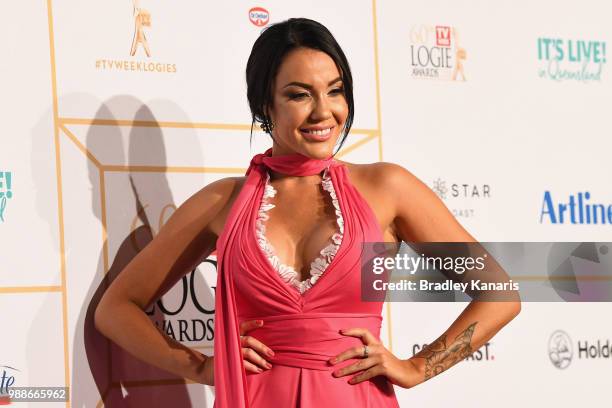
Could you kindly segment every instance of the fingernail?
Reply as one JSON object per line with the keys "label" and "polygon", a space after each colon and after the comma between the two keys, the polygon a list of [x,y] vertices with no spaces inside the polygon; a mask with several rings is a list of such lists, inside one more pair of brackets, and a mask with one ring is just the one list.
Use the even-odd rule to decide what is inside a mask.
{"label": "fingernail", "polygon": [[269,363],[267,363],[265,364],[268,369],[272,368],[272,365]]}
{"label": "fingernail", "polygon": [[329,361],[331,364],[335,364],[337,361],[338,360],[334,357],[335,358],[331,358]]}
{"label": "fingernail", "polygon": [[267,350],[267,355],[271,357],[275,356],[274,355],[274,352],[271,350]]}
{"label": "fingernail", "polygon": [[256,369],[258,373],[262,373],[263,371],[261,368],[257,367]]}
{"label": "fingernail", "polygon": [[263,325],[263,321],[262,320],[258,320],[255,322],[259,325]]}

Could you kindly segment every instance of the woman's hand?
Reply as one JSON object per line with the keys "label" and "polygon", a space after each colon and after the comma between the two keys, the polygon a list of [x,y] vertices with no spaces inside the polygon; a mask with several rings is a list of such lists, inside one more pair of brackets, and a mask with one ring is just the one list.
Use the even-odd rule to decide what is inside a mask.
{"label": "woman's hand", "polygon": [[266,355],[270,357],[274,357],[274,352],[258,340],[245,334],[249,331],[263,326],[263,320],[249,320],[241,323],[239,328],[242,351],[242,353],[244,360],[245,370],[250,372],[259,373],[264,372],[258,365],[266,369],[269,369],[273,366],[261,356]]}
{"label": "woman's hand", "polygon": [[329,360],[330,364],[336,364],[342,361],[352,358],[361,358],[362,360],[356,363],[332,372],[333,377],[340,377],[360,371],[363,371],[349,380],[349,384],[356,384],[362,382],[379,375],[385,375],[392,383],[404,388],[410,388],[422,382],[423,382],[422,376],[416,366],[409,360],[402,360],[397,358],[389,351],[384,346],[368,329],[362,328],[352,328],[339,331],[342,334],[360,338],[368,350],[368,356],[364,358],[364,347],[360,346],[349,349]]}

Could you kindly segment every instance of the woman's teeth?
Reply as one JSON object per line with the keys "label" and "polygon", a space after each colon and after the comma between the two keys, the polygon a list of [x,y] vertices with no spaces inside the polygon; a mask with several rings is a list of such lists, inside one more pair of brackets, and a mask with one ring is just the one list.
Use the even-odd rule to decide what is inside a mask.
{"label": "woman's teeth", "polygon": [[325,135],[329,133],[331,129],[332,128],[327,128],[329,129],[319,130],[302,130],[306,133],[307,133],[315,135]]}

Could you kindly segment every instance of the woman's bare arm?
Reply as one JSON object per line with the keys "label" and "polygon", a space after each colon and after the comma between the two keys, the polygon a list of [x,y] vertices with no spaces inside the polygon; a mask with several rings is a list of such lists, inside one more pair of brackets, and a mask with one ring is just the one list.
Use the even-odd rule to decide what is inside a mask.
{"label": "woman's bare arm", "polygon": [[238,187],[238,178],[226,178],[212,183],[206,186],[183,203],[163,226],[156,237],[139,253],[131,261],[112,283],[102,298],[95,312],[95,325],[99,331],[136,357],[152,365],[197,382],[214,385],[213,366],[205,355],[189,348],[159,331],[149,319],[145,312],[147,308],[185,275],[191,271],[215,249],[217,235],[213,224],[219,224],[218,216],[222,213],[226,213],[230,198]]}
{"label": "woman's bare arm", "polygon": [[[393,226],[399,238],[406,242],[477,242],[474,238],[460,225],[444,204],[432,190],[401,166],[389,163],[381,163],[377,180],[381,181],[382,190],[394,207],[395,216]],[[420,371],[420,383],[444,371],[474,352],[490,339],[520,312],[520,300],[517,295],[516,301],[506,302],[484,302],[473,300],[444,333],[414,356],[408,360]]]}

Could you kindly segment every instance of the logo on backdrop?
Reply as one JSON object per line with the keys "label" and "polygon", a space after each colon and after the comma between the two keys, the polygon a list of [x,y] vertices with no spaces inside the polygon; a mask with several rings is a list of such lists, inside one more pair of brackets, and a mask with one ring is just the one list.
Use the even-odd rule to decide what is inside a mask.
{"label": "logo on backdrop", "polygon": [[[492,361],[496,359],[492,353],[491,343],[487,342],[477,350],[463,359],[466,361]],[[428,345],[426,344],[418,344],[414,343],[412,347],[413,356],[415,355],[425,347]]]}
{"label": "logo on backdrop", "polygon": [[151,27],[151,16],[149,11],[140,7],[139,0],[133,0],[133,8],[134,30],[131,48],[130,52],[130,56],[134,56],[139,45],[143,48],[147,58],[151,56],[149,45],[145,33],[145,27]]}
{"label": "logo on backdrop", "polygon": [[9,387],[13,386],[15,382],[15,373],[20,371],[18,369],[8,366],[0,366],[0,399],[3,395],[7,395],[9,392]]}
{"label": "logo on backdrop", "polygon": [[475,200],[487,199],[491,198],[491,188],[489,184],[452,183],[449,183],[445,180],[438,178],[432,183],[432,189],[442,200],[449,201],[453,200],[453,204],[450,209],[455,217],[470,218],[475,216],[476,210],[470,206],[454,206],[456,202],[469,203]]}
{"label": "logo on backdrop", "polygon": [[258,27],[262,27],[268,24],[269,20],[269,12],[265,9],[261,7],[254,7],[249,10],[249,19],[251,23]]}
{"label": "logo on backdrop", "polygon": [[558,38],[537,38],[537,52],[539,64],[538,71],[539,77],[556,81],[564,81],[568,80],[586,83],[596,81],[601,81],[602,70],[607,61],[606,42],[602,41],[562,39]]}
{"label": "logo on backdrop", "polygon": [[566,368],[571,362],[573,355],[572,343],[569,335],[562,330],[556,330],[550,337],[548,344],[548,354],[550,359],[554,366],[560,369]]}
{"label": "logo on backdrop", "polygon": [[12,173],[7,171],[4,172],[0,171],[0,222],[4,222],[5,218],[4,218],[8,200],[13,197],[12,186]]}
{"label": "logo on backdrop", "polygon": [[577,360],[586,360],[609,359],[612,357],[610,343],[610,339],[603,340],[599,339],[595,341],[583,340],[578,340],[575,345],[568,334],[562,330],[556,330],[550,337],[548,344],[548,351],[549,357],[553,365],[560,369],[564,369],[568,367],[572,361],[575,355],[574,350],[577,349]]}
{"label": "logo on backdrop", "polygon": [[612,203],[591,202],[591,193],[587,191],[574,194],[570,194],[566,201],[561,201],[557,202],[550,191],[546,190],[543,196],[540,215],[540,223],[547,222],[553,224],[604,224],[608,225],[612,224]]}
{"label": "logo on backdrop", "polygon": [[[210,259],[204,259],[201,264],[185,275],[161,298],[154,302],[146,313],[150,316],[154,316],[157,310],[163,314],[163,320],[155,320],[154,324],[167,335],[180,342],[198,342],[207,341],[211,342],[214,338],[214,283],[209,285],[217,267],[217,261]],[[139,226],[139,220],[142,227],[142,219],[149,219],[145,213],[149,205],[145,204],[140,209],[132,221],[130,230],[132,239],[131,243],[135,252],[140,252],[147,244],[138,242],[133,233]],[[157,220],[158,232],[177,208],[173,203],[161,207]],[[149,228],[152,235],[154,229]]]}
{"label": "logo on backdrop", "polygon": [[[176,73],[177,69],[176,64],[172,63],[150,61],[152,55],[150,42],[146,34],[151,31],[152,23],[151,12],[141,6],[141,0],[133,0],[130,11],[132,15],[132,20],[133,27],[129,27],[132,34],[130,39],[131,43],[129,54],[130,59],[124,59],[123,53],[119,54],[119,50],[124,48],[117,45],[118,54],[107,58],[96,58],[95,65],[96,70],[105,71],[125,71],[140,72],[163,73]],[[136,59],[143,54],[147,58],[144,60]]]}
{"label": "logo on backdrop", "polygon": [[460,41],[459,32],[456,27],[437,25],[415,25],[410,28],[410,46],[411,76],[416,78],[457,81],[465,81],[466,77],[464,69],[464,63],[467,58],[467,54]]}

